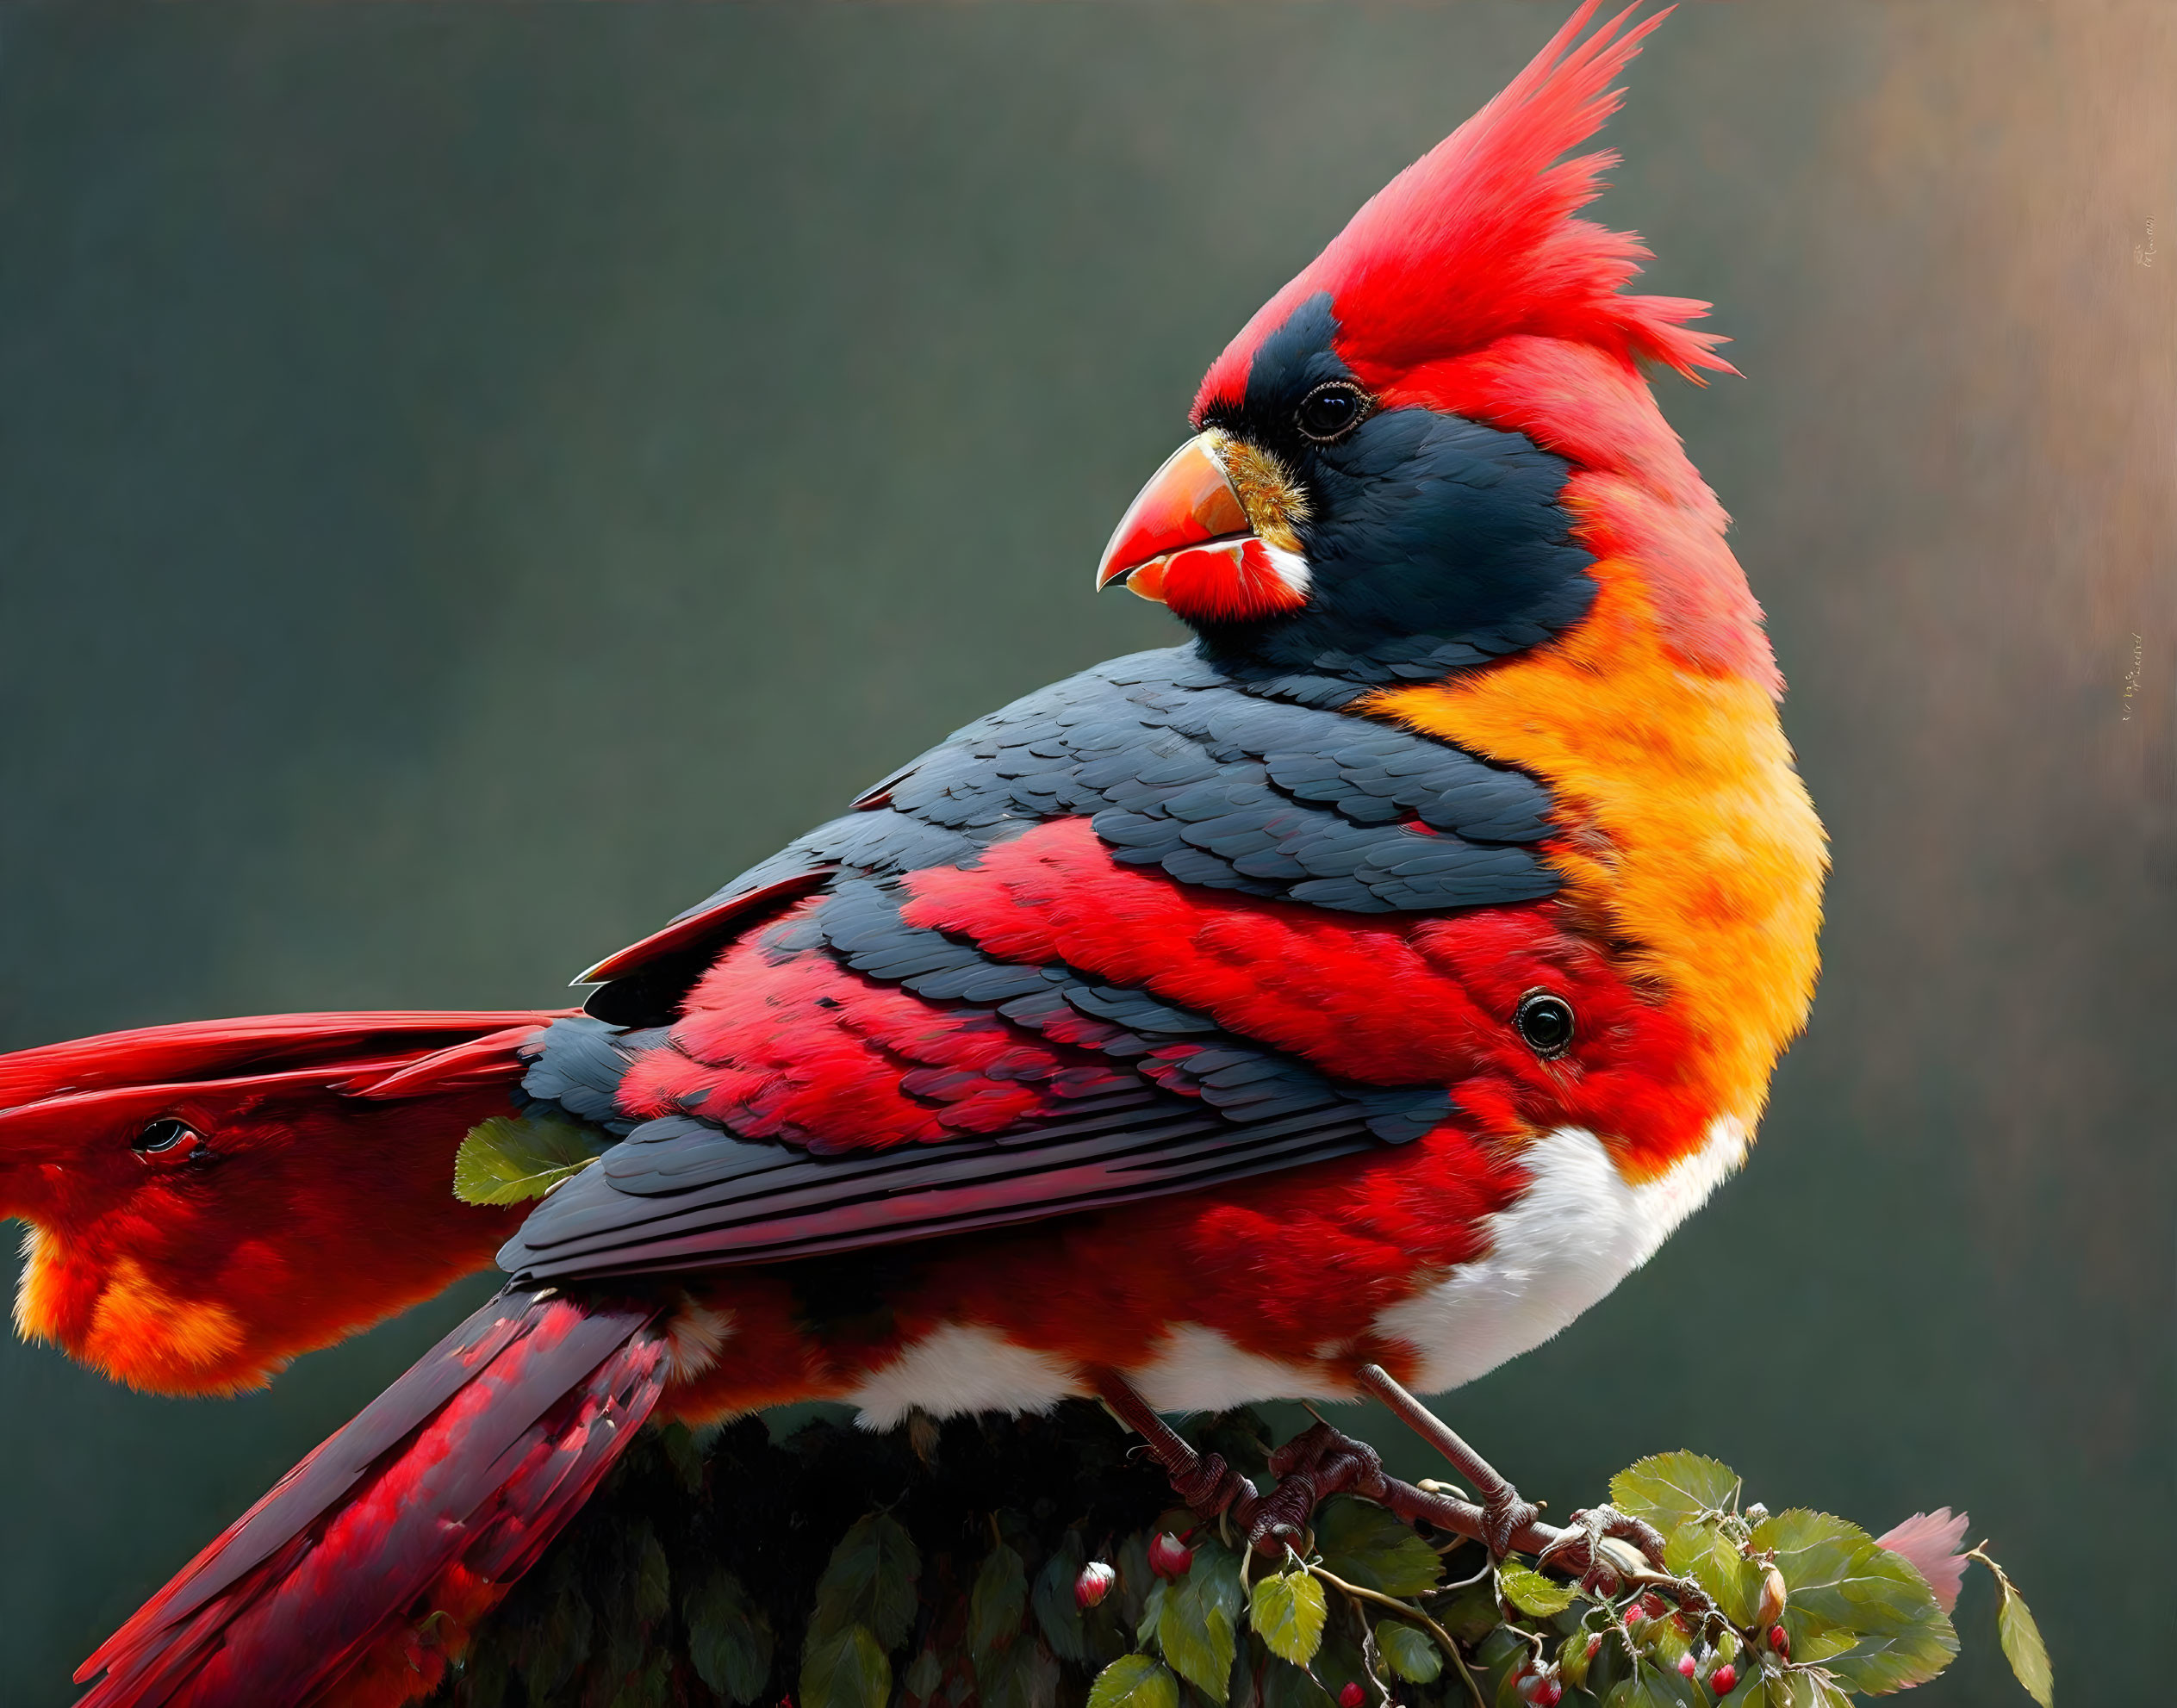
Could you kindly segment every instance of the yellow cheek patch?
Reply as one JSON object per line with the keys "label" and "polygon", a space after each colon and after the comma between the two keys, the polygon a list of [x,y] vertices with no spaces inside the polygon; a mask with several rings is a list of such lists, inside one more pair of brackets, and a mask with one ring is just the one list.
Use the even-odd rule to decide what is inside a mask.
{"label": "yellow cheek patch", "polygon": [[1552,643],[1464,679],[1378,694],[1369,709],[1539,776],[1555,796],[1561,830],[1545,854],[1567,882],[1560,897],[1591,936],[1622,940],[1621,970],[1657,980],[1699,1041],[1690,1071],[1720,1114],[1754,1127],[1776,1056],[1803,1025],[1817,976],[1821,879],[1827,866],[1822,832],[1764,686],[1734,674],[1700,673],[1676,661],[1666,649],[1634,564],[1603,558],[1591,568],[1599,592],[1586,618]]}
{"label": "yellow cheek patch", "polygon": [[264,1385],[269,1373],[254,1366],[236,1370],[233,1360],[246,1339],[240,1319],[217,1303],[182,1299],[159,1288],[134,1258],[115,1259],[91,1311],[90,1326],[77,1356],[112,1378],[155,1391],[231,1392]]}
{"label": "yellow cheek patch", "polygon": [[1245,440],[1219,433],[1216,450],[1253,531],[1263,542],[1297,555],[1303,550],[1295,525],[1309,519],[1309,508],[1304,493],[1279,457]]}

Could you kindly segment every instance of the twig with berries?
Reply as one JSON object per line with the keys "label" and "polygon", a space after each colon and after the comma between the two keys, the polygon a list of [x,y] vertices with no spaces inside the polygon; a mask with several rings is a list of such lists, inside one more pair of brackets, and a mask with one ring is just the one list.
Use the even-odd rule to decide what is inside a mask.
{"label": "twig with berries", "polygon": [[[946,1425],[933,1450],[819,1423],[786,1451],[759,1426],[725,1432],[706,1450],[669,1431],[638,1444],[597,1500],[473,1638],[440,1700],[463,1708],[564,1699],[596,1683],[582,1655],[643,1655],[644,1700],[687,1686],[746,1703],[791,1699],[799,1708],[1008,1708],[1087,1688],[1087,1708],[1182,1708],[1197,1698],[1230,1708],[1550,1708],[1663,1703],[1737,1708],[1772,1697],[1830,1707],[1931,1678],[1956,1649],[1947,1614],[1969,1560],[1996,1574],[2004,1649],[2037,1702],[2051,1700],[2047,1661],[2022,1599],[1985,1548],[1960,1551],[1963,1519],[1916,1518],[1879,1538],[1824,1513],[1743,1505],[1739,1479],[1714,1461],[1680,1452],[1645,1458],[1612,1479],[1608,1499],[1558,1527],[1533,1518],[1472,1576],[1452,1581],[1441,1544],[1456,1537],[1490,1545],[1495,1470],[1448,1431],[1465,1488],[1391,1478],[1374,1452],[1320,1422],[1272,1451],[1260,1420],[1242,1413],[1205,1421],[1194,1445],[1124,1392],[1110,1406],[1148,1444],[1148,1456],[1185,1492],[1212,1495],[1189,1517],[1160,1505],[1163,1479],[1125,1461],[1104,1419],[1084,1407],[1045,1420]],[[791,1514],[812,1531],[783,1571],[772,1543]],[[1397,1389],[1395,1409],[1440,1450],[1425,1407]],[[1219,1450],[1278,1483],[1265,1494]],[[750,1499],[769,1502],[767,1523],[740,1521]]]}

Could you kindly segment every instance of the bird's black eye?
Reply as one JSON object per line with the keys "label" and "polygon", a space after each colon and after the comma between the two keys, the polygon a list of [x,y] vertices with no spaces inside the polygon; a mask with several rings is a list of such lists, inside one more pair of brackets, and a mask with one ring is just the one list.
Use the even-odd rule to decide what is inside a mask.
{"label": "bird's black eye", "polygon": [[185,1122],[177,1118],[168,1117],[152,1121],[144,1127],[133,1142],[132,1148],[140,1154],[149,1155],[171,1153],[179,1149],[193,1148],[200,1135]]}
{"label": "bird's black eye", "polygon": [[1544,991],[1533,991],[1522,997],[1515,1011],[1515,1024],[1522,1039],[1538,1056],[1546,1060],[1561,1056],[1571,1047],[1575,1030],[1575,1016],[1570,1005],[1560,997]]}
{"label": "bird's black eye", "polygon": [[1333,441],[1347,433],[1361,419],[1366,409],[1366,399],[1358,388],[1344,382],[1333,382],[1316,388],[1303,399],[1296,413],[1296,423],[1303,435],[1320,444]]}

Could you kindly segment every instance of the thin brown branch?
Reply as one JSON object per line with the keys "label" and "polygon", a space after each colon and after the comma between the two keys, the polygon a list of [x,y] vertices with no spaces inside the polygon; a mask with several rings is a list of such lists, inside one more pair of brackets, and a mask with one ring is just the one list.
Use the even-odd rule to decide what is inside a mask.
{"label": "thin brown branch", "polygon": [[1425,1626],[1459,1669],[1477,1704],[1485,1700],[1465,1662],[1459,1645],[1444,1627],[1421,1609],[1377,1591],[1347,1582],[1317,1563],[1303,1562],[1307,1571],[1354,1599],[1376,1603],[1407,1619]]}
{"label": "thin brown branch", "polygon": [[[1216,1459],[1206,1463],[1116,1370],[1096,1375],[1098,1397],[1117,1420],[1140,1436],[1150,1457],[1164,1469],[1179,1496],[1204,1518],[1229,1512],[1235,1524],[1243,1525],[1259,1497],[1253,1484]],[[1424,1490],[1398,1479],[1384,1475],[1379,1484],[1355,1488],[1353,1492],[1379,1503],[1407,1523],[1417,1520],[1488,1545],[1483,1507],[1477,1503]],[[1533,1519],[1513,1532],[1512,1550],[1529,1556],[1552,1552],[1576,1578],[1590,1565],[1585,1534]],[[1456,1441],[1451,1432],[1376,1366],[1368,1366],[1395,1390],[1411,1411]],[[1465,1450],[1471,1461],[1499,1485],[1504,1481],[1469,1448]],[[1469,1481],[1482,1482],[1469,1470]]]}

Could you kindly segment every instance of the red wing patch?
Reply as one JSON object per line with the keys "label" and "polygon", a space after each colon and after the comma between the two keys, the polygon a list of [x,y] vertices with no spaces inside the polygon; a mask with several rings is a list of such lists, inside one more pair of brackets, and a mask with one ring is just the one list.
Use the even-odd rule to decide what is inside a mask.
{"label": "red wing patch", "polygon": [[[1114,862],[1081,821],[1058,821],[990,849],[978,866],[912,873],[905,920],[962,938],[1005,960],[1055,960],[1200,1011],[1228,1030],[1296,1056],[1328,1075],[1369,1084],[1444,1084],[1483,1131],[1505,1133],[1573,1123],[1613,1136],[1633,1154],[1673,1158],[1696,1140],[1706,1116],[1701,1097],[1676,1075],[1692,1045],[1676,1017],[1615,972],[1594,944],[1565,930],[1555,903],[1529,903],[1424,920],[1362,921],[1197,891]],[[1522,996],[1538,988],[1564,996],[1577,1013],[1578,1040],[1564,1058],[1540,1061],[1511,1024]]]}

